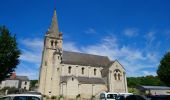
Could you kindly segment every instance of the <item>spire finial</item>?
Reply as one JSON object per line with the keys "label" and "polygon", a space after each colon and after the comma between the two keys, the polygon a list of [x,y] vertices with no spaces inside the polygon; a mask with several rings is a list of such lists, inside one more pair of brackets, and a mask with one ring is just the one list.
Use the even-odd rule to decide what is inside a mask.
{"label": "spire finial", "polygon": [[56,6],[57,2],[58,1],[54,0],[54,10],[56,10]]}

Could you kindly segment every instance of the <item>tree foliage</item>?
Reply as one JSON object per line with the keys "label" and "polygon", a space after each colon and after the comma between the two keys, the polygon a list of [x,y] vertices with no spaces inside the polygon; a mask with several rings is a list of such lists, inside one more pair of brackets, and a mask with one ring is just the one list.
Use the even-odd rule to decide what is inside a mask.
{"label": "tree foliage", "polygon": [[143,77],[145,76],[141,77],[128,77],[127,80],[128,87],[133,88],[137,87],[135,86],[146,85],[155,86],[159,86],[166,85],[162,82],[161,82],[159,78],[157,77],[159,76],[155,76],[149,75],[151,76],[147,76]]}
{"label": "tree foliage", "polygon": [[168,86],[170,86],[170,52],[169,52],[167,53],[166,53],[160,62],[160,64],[158,68],[157,73],[161,81],[162,81]]}
{"label": "tree foliage", "polygon": [[31,80],[30,83],[30,87],[32,88],[36,87],[36,84],[38,84],[38,80]]}
{"label": "tree foliage", "polygon": [[18,49],[16,40],[15,36],[11,36],[11,35],[8,29],[4,26],[0,27],[0,81],[1,81],[6,78],[10,76],[12,73],[13,72],[14,72],[16,67],[19,63],[19,59],[18,59],[20,55],[20,50]]}

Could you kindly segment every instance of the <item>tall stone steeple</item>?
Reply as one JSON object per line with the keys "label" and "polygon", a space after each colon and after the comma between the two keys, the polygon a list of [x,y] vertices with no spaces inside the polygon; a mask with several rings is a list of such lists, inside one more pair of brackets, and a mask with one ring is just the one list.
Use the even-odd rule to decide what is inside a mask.
{"label": "tall stone steeple", "polygon": [[59,29],[58,24],[56,11],[55,9],[53,15],[52,19],[51,24],[47,32],[46,33],[46,39],[47,37],[50,38],[51,45],[52,44],[56,45],[54,46],[45,45],[48,46],[49,48],[53,47],[51,48],[57,48],[62,49],[62,34],[63,33],[59,32]]}
{"label": "tall stone steeple", "polygon": [[56,10],[54,10],[54,13],[52,18],[51,25],[47,32],[47,36],[48,35],[51,37],[59,38],[60,32],[59,31],[57,17]]}
{"label": "tall stone steeple", "polygon": [[61,64],[62,46],[62,35],[59,31],[58,25],[57,18],[56,10],[54,10],[54,13],[52,19],[51,25],[47,32],[45,36],[44,42],[44,46],[42,56],[41,66],[40,68],[39,85],[39,92],[40,92],[45,95],[52,96],[59,96],[59,92],[60,90],[59,86],[60,82],[60,71],[61,67],[60,62]]}

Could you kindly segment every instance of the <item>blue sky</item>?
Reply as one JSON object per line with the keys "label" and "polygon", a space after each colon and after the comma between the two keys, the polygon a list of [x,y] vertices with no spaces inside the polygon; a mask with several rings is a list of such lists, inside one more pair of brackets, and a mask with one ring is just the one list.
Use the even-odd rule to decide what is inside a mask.
{"label": "blue sky", "polygon": [[17,68],[16,71],[18,75],[27,75],[31,79],[38,79],[39,69],[41,61],[41,56],[44,36],[51,23],[51,19],[53,14],[54,8],[56,8],[58,17],[59,27],[60,30],[63,34],[64,50],[81,52],[85,53],[96,54],[107,56],[112,60],[118,59],[122,65],[126,68],[127,74],[129,76],[135,76],[156,75],[156,71],[160,60],[164,54],[170,50],[170,46],[168,41],[170,40],[170,0],[1,0],[0,5],[0,25],[4,25],[8,27],[12,34],[16,34],[17,38],[17,41],[22,52],[20,59],[20,63]]}

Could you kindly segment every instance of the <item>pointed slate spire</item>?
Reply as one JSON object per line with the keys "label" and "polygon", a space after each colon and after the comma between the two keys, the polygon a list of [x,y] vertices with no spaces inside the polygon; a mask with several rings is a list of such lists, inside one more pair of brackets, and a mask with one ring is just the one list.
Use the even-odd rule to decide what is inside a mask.
{"label": "pointed slate spire", "polygon": [[57,17],[56,10],[54,10],[54,13],[52,19],[51,25],[48,31],[48,34],[52,37],[57,37],[55,38],[59,37],[59,31]]}

